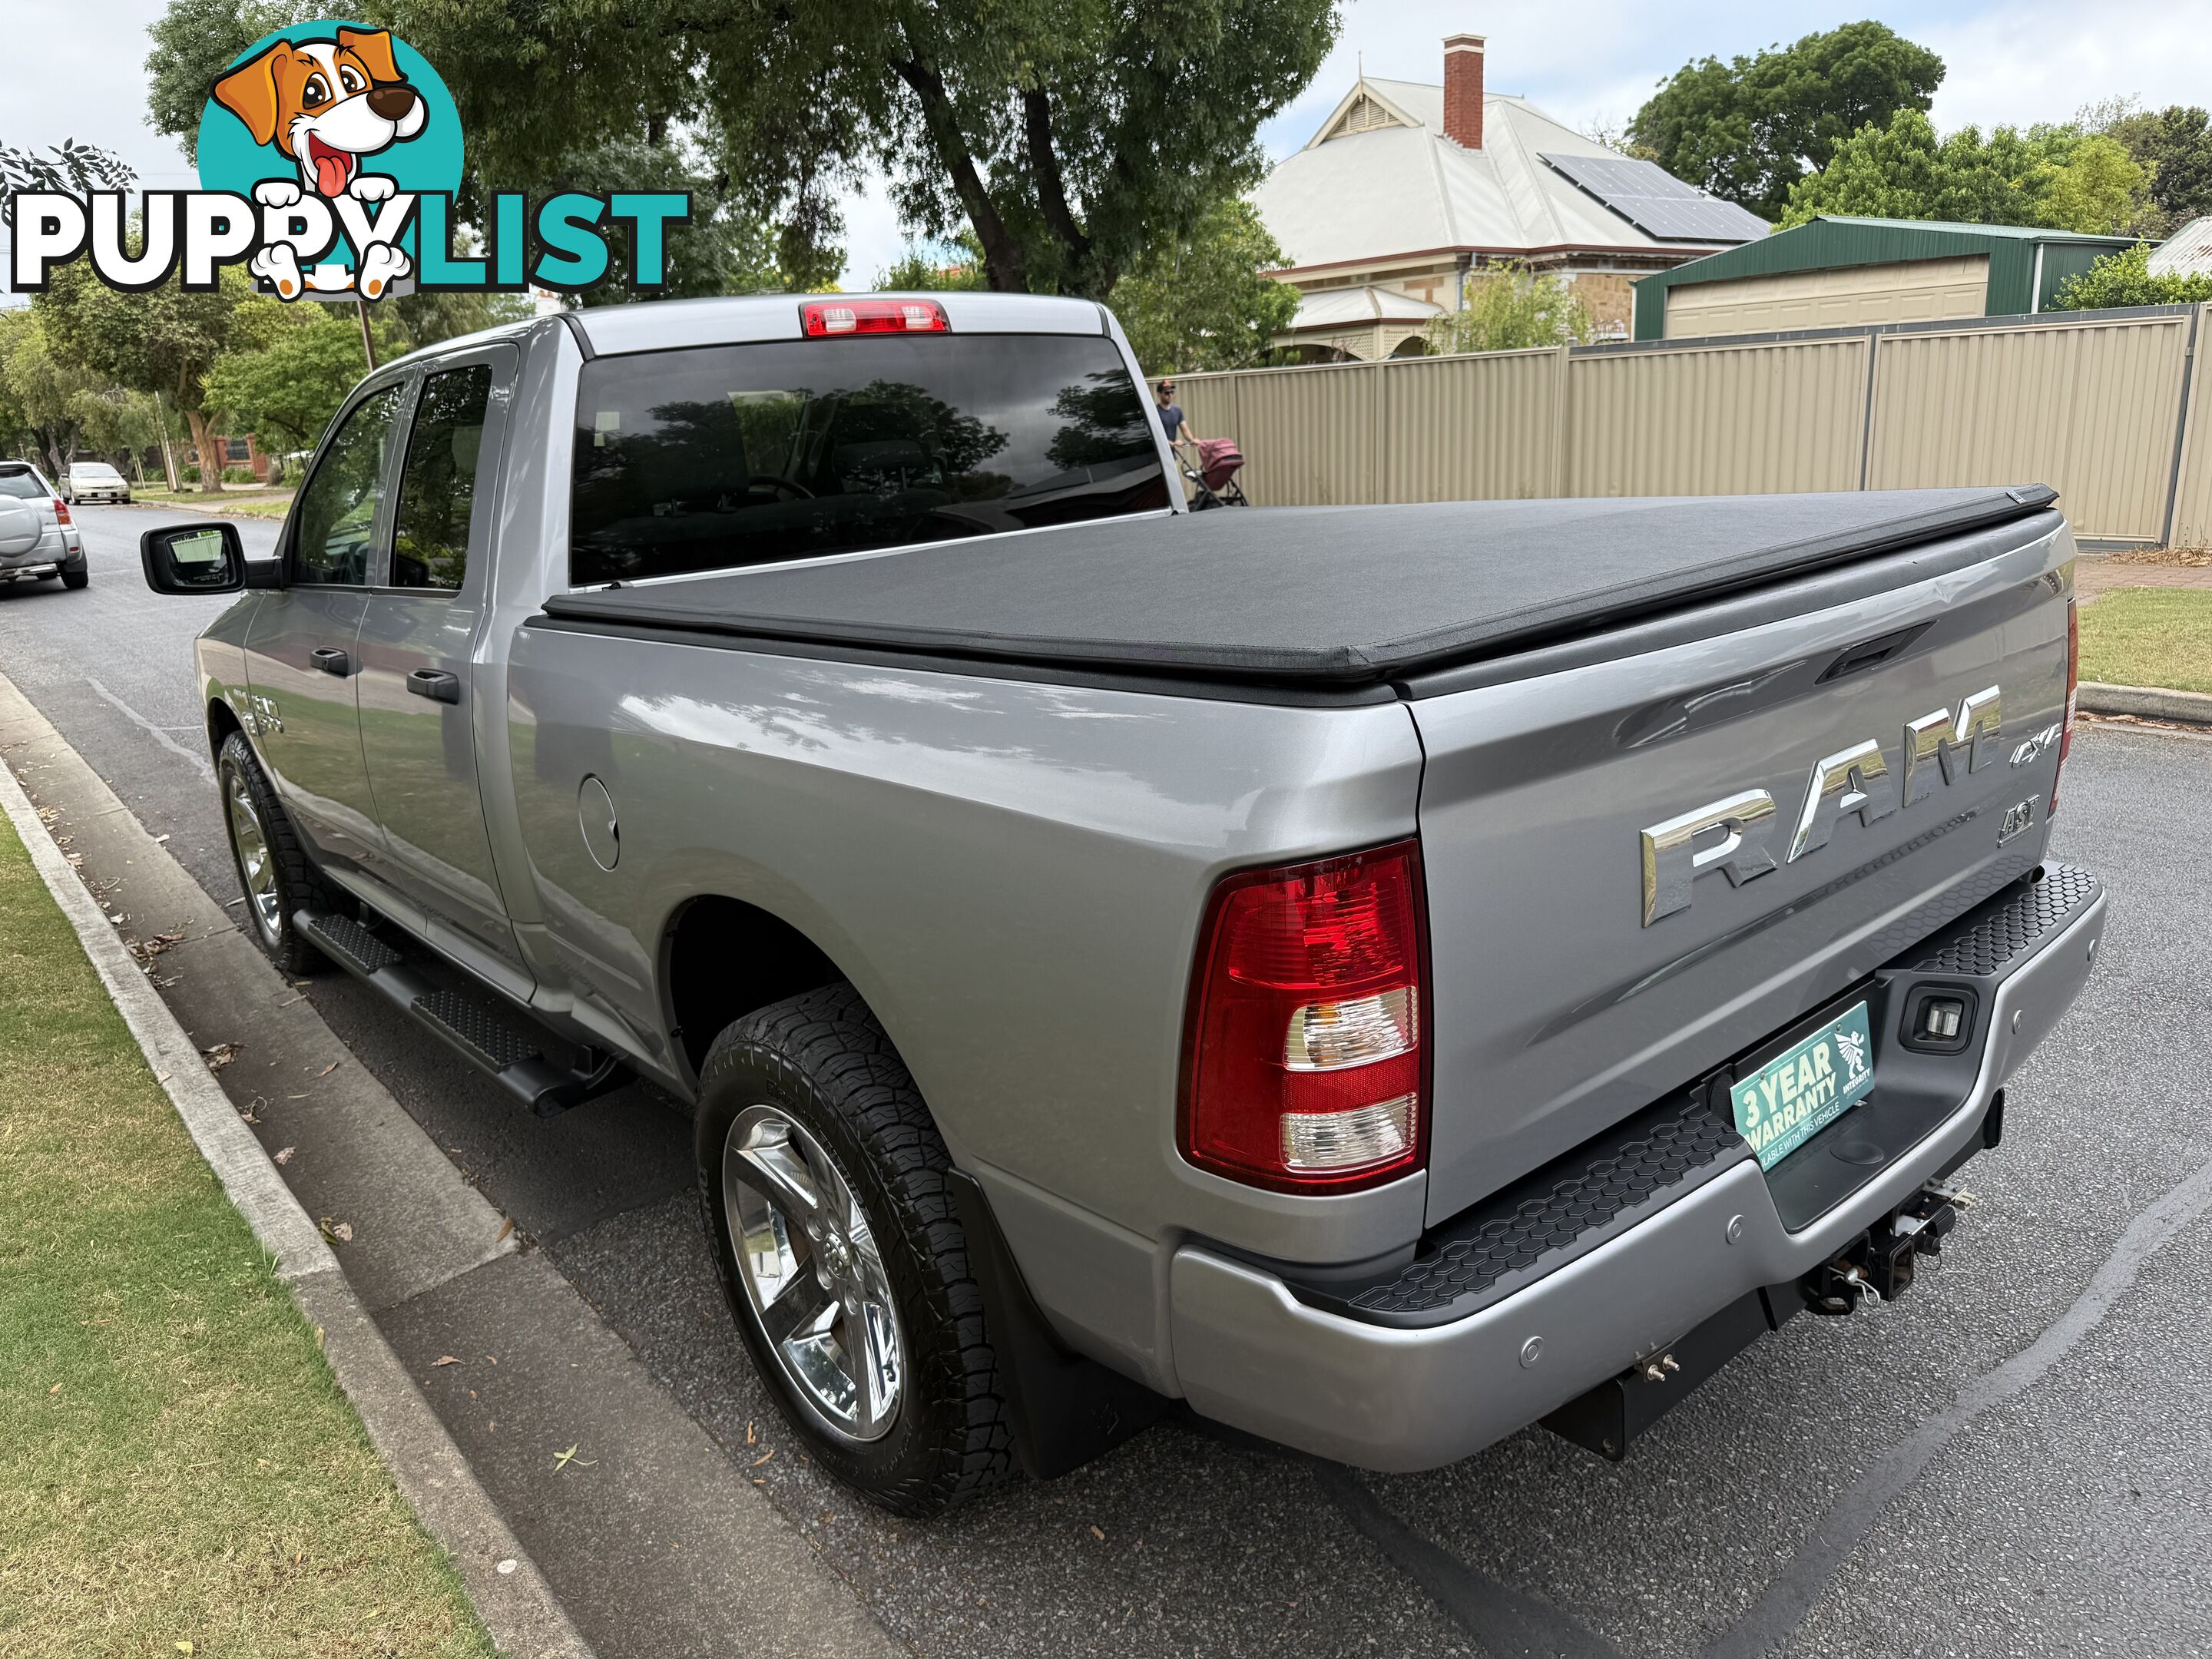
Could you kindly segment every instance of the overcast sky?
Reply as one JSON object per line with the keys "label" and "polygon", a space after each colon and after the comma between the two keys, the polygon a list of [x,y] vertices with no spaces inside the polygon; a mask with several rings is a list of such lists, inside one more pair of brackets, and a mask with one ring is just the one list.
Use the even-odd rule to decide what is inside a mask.
{"label": "overcast sky", "polygon": [[[1443,35],[1466,29],[1486,34],[1489,86],[1525,96],[1573,125],[1631,115],[1657,82],[1692,58],[1741,54],[1871,14],[1941,54],[1949,69],[1933,111],[1939,127],[2065,119],[2087,101],[2133,94],[2149,105],[2212,102],[2212,0],[1928,0],[1867,7],[1803,4],[1792,0],[1716,0],[1689,9],[1638,0],[1583,0],[1573,9],[1480,3],[1480,0],[1348,0],[1340,42],[1306,94],[1262,131],[1263,143],[1277,156],[1298,148],[1352,82],[1362,57],[1368,72],[1388,78],[1440,82]],[[144,125],[146,27],[164,10],[162,0],[4,0],[5,8],[40,12],[36,44],[0,53],[0,143],[43,147],[70,137],[119,152],[149,187],[191,188],[198,183],[174,145]],[[847,286],[866,286],[907,242],[879,191],[848,201]]]}

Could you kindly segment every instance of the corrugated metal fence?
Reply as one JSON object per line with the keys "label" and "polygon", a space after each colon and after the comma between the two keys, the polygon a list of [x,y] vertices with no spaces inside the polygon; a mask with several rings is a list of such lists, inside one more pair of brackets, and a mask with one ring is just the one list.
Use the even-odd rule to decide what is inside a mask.
{"label": "corrugated metal fence", "polygon": [[2079,538],[2100,543],[2212,544],[2212,377],[2191,372],[2209,305],[1877,326],[1711,340],[1557,349],[1178,377],[1180,398],[1200,435],[1236,437],[1249,459],[1243,484],[1255,504],[1279,505],[1580,495],[1737,494],[2044,482],[2056,487]]}

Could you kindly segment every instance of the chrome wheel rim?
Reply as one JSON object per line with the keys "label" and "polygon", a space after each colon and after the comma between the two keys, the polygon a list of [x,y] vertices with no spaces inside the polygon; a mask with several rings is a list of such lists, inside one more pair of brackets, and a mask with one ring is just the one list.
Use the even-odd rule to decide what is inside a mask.
{"label": "chrome wheel rim", "polygon": [[243,774],[234,767],[227,770],[225,795],[228,824],[247,905],[264,936],[273,940],[276,937],[281,906],[273,862],[264,830]]}
{"label": "chrome wheel rim", "polygon": [[886,1435],[896,1419],[905,1371],[902,1334],[887,1273],[866,1217],[835,1159],[802,1126],[777,1108],[761,1103],[741,1112],[727,1133],[723,1155],[723,1204],[732,1243],[750,1308],[783,1376],[806,1411],[828,1434],[848,1442],[866,1444]]}

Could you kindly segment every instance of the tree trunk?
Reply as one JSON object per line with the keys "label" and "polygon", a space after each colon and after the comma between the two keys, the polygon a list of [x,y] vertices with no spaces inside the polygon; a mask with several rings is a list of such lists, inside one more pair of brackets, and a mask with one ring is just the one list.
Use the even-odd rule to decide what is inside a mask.
{"label": "tree trunk", "polygon": [[988,283],[994,290],[1026,293],[1028,287],[1021,250],[993,203],[959,129],[950,96],[936,68],[918,57],[892,66],[915,94],[932,144],[951,180],[983,252]]}
{"label": "tree trunk", "polygon": [[204,410],[186,408],[184,412],[199,459],[200,489],[203,494],[221,495],[222,488],[221,479],[224,464],[215,453],[216,447],[212,427]]}
{"label": "tree trunk", "polygon": [[1112,279],[1091,270],[1091,241],[1077,223],[1068,203],[1053,132],[1048,95],[1043,88],[1023,90],[1026,146],[1041,210],[1048,228],[1066,249],[1069,277],[1068,292],[1103,302],[1112,287]]}

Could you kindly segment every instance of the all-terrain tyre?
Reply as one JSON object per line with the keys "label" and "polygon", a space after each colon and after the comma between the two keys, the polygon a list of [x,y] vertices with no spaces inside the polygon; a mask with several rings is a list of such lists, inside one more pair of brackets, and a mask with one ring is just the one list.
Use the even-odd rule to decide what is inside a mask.
{"label": "all-terrain tyre", "polygon": [[234,731],[224,739],[217,753],[217,782],[234,860],[246,902],[246,927],[280,969],[293,977],[320,971],[330,965],[327,958],[294,926],[293,915],[302,907],[318,911],[344,910],[344,900],[316,869],[243,732]]}
{"label": "all-terrain tyre", "polygon": [[60,579],[63,588],[70,590],[81,590],[88,586],[89,576],[88,567],[74,570],[64,569],[60,572]]}
{"label": "all-terrain tyre", "polygon": [[[948,1176],[951,1162],[921,1096],[890,1040],[855,990],[840,983],[814,990],[746,1015],[718,1035],[702,1066],[696,1133],[705,1226],[731,1310],[764,1385],[817,1463],[880,1506],[904,1516],[930,1516],[969,1499],[1009,1476],[1016,1462],[1011,1423]],[[883,1354],[896,1357],[896,1404],[869,1409],[884,1394]],[[840,1413],[839,1377],[856,1376],[851,1411]],[[886,1337],[878,1303],[896,1316]],[[798,1318],[793,1306],[823,1311]]]}

